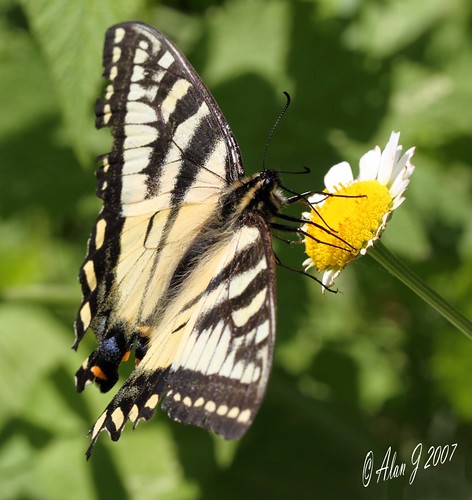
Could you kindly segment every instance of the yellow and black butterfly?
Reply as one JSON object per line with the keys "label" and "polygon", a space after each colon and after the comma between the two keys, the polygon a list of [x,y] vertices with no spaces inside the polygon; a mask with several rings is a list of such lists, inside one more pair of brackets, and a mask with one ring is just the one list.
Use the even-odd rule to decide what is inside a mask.
{"label": "yellow and black butterfly", "polygon": [[136,367],[91,430],[89,456],[100,432],[105,429],[117,441],[126,422],[150,418],[159,404],[174,420],[207,428],[229,439],[241,437],[252,423],[265,392],[272,361],[275,332],[275,259],[271,243],[270,222],[287,201],[279,190],[278,172],[267,170],[245,178],[239,147],[217,104],[189,62],[164,34],[140,22],[118,24],[107,31],[104,52],[104,76],[109,80],[104,99],[96,107],[97,127],[111,127],[114,140],[112,151],[104,157],[98,173],[97,193],[104,203],[88,243],[88,253],[79,274],[84,297],[76,322],[75,349],[90,326],[95,333],[99,345],[76,373],[76,388],[80,392],[92,381],[105,393],[118,381],[118,366],[135,349]]}

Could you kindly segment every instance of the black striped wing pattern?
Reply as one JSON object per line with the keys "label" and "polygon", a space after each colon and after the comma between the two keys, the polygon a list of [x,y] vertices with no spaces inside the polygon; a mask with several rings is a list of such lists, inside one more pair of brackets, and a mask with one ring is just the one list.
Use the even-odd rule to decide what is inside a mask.
{"label": "black striped wing pattern", "polygon": [[114,138],[112,151],[102,157],[102,165],[97,174],[97,193],[104,203],[88,243],[88,253],[80,271],[83,299],[76,322],[76,348],[90,326],[97,339],[97,346],[76,373],[76,389],[81,392],[88,383],[95,382],[104,393],[118,381],[118,366],[135,350],[136,366],[91,430],[90,454],[100,432],[105,429],[117,441],[128,419],[135,427],[140,419],[149,419],[159,405],[175,420],[209,429],[229,439],[241,437],[253,421],[265,391],[271,366],[275,329],[274,262],[269,225],[262,194],[277,199],[273,177],[261,174],[245,179],[238,146],[218,106],[191,65],[164,34],[142,23],[124,23],[108,29],[104,50],[104,75],[108,82],[103,99],[96,104],[97,127],[110,127]]}

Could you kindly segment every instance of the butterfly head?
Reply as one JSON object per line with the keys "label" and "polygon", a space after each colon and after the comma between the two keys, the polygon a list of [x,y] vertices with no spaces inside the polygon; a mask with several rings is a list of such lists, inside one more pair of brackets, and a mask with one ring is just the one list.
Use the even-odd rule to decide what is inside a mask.
{"label": "butterfly head", "polygon": [[257,204],[258,208],[265,212],[270,218],[276,216],[286,204],[286,199],[279,188],[280,182],[278,172],[271,170],[265,170],[255,176],[260,179],[259,189],[256,196]]}
{"label": "butterfly head", "polygon": [[230,186],[227,194],[223,199],[223,203],[228,211],[232,211],[235,216],[244,212],[254,210],[261,210],[269,219],[275,217],[286,203],[286,200],[279,188],[279,183],[278,172],[271,170],[265,170],[250,177],[244,178],[237,181]]}

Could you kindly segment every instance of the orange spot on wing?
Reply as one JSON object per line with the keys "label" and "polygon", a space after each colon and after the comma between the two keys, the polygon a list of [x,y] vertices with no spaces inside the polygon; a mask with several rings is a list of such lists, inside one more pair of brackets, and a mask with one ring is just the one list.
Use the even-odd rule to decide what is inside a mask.
{"label": "orange spot on wing", "polygon": [[90,370],[95,377],[102,380],[107,380],[107,376],[106,375],[98,365],[93,365]]}
{"label": "orange spot on wing", "polygon": [[123,362],[129,361],[128,360],[130,356],[130,351],[128,351],[123,355],[122,359],[122,363]]}

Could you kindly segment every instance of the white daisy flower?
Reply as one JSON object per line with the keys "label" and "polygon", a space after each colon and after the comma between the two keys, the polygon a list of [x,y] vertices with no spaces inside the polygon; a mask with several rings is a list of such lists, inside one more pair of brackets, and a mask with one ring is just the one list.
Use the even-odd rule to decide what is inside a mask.
{"label": "white daisy flower", "polygon": [[350,165],[346,161],[335,165],[329,170],[324,179],[327,196],[322,193],[318,193],[309,198],[313,210],[303,214],[304,220],[309,221],[301,227],[306,234],[304,240],[306,253],[310,257],[303,262],[305,271],[312,267],[323,274],[322,282],[324,286],[323,290],[332,286],[336,278],[348,263],[354,260],[360,255],[364,255],[384,231],[392,213],[405,200],[403,196],[415,167],[410,161],[416,148],[411,148],[402,155],[402,146],[398,144],[400,132],[393,132],[383,152],[378,145],[360,158],[358,178],[354,178]]}

